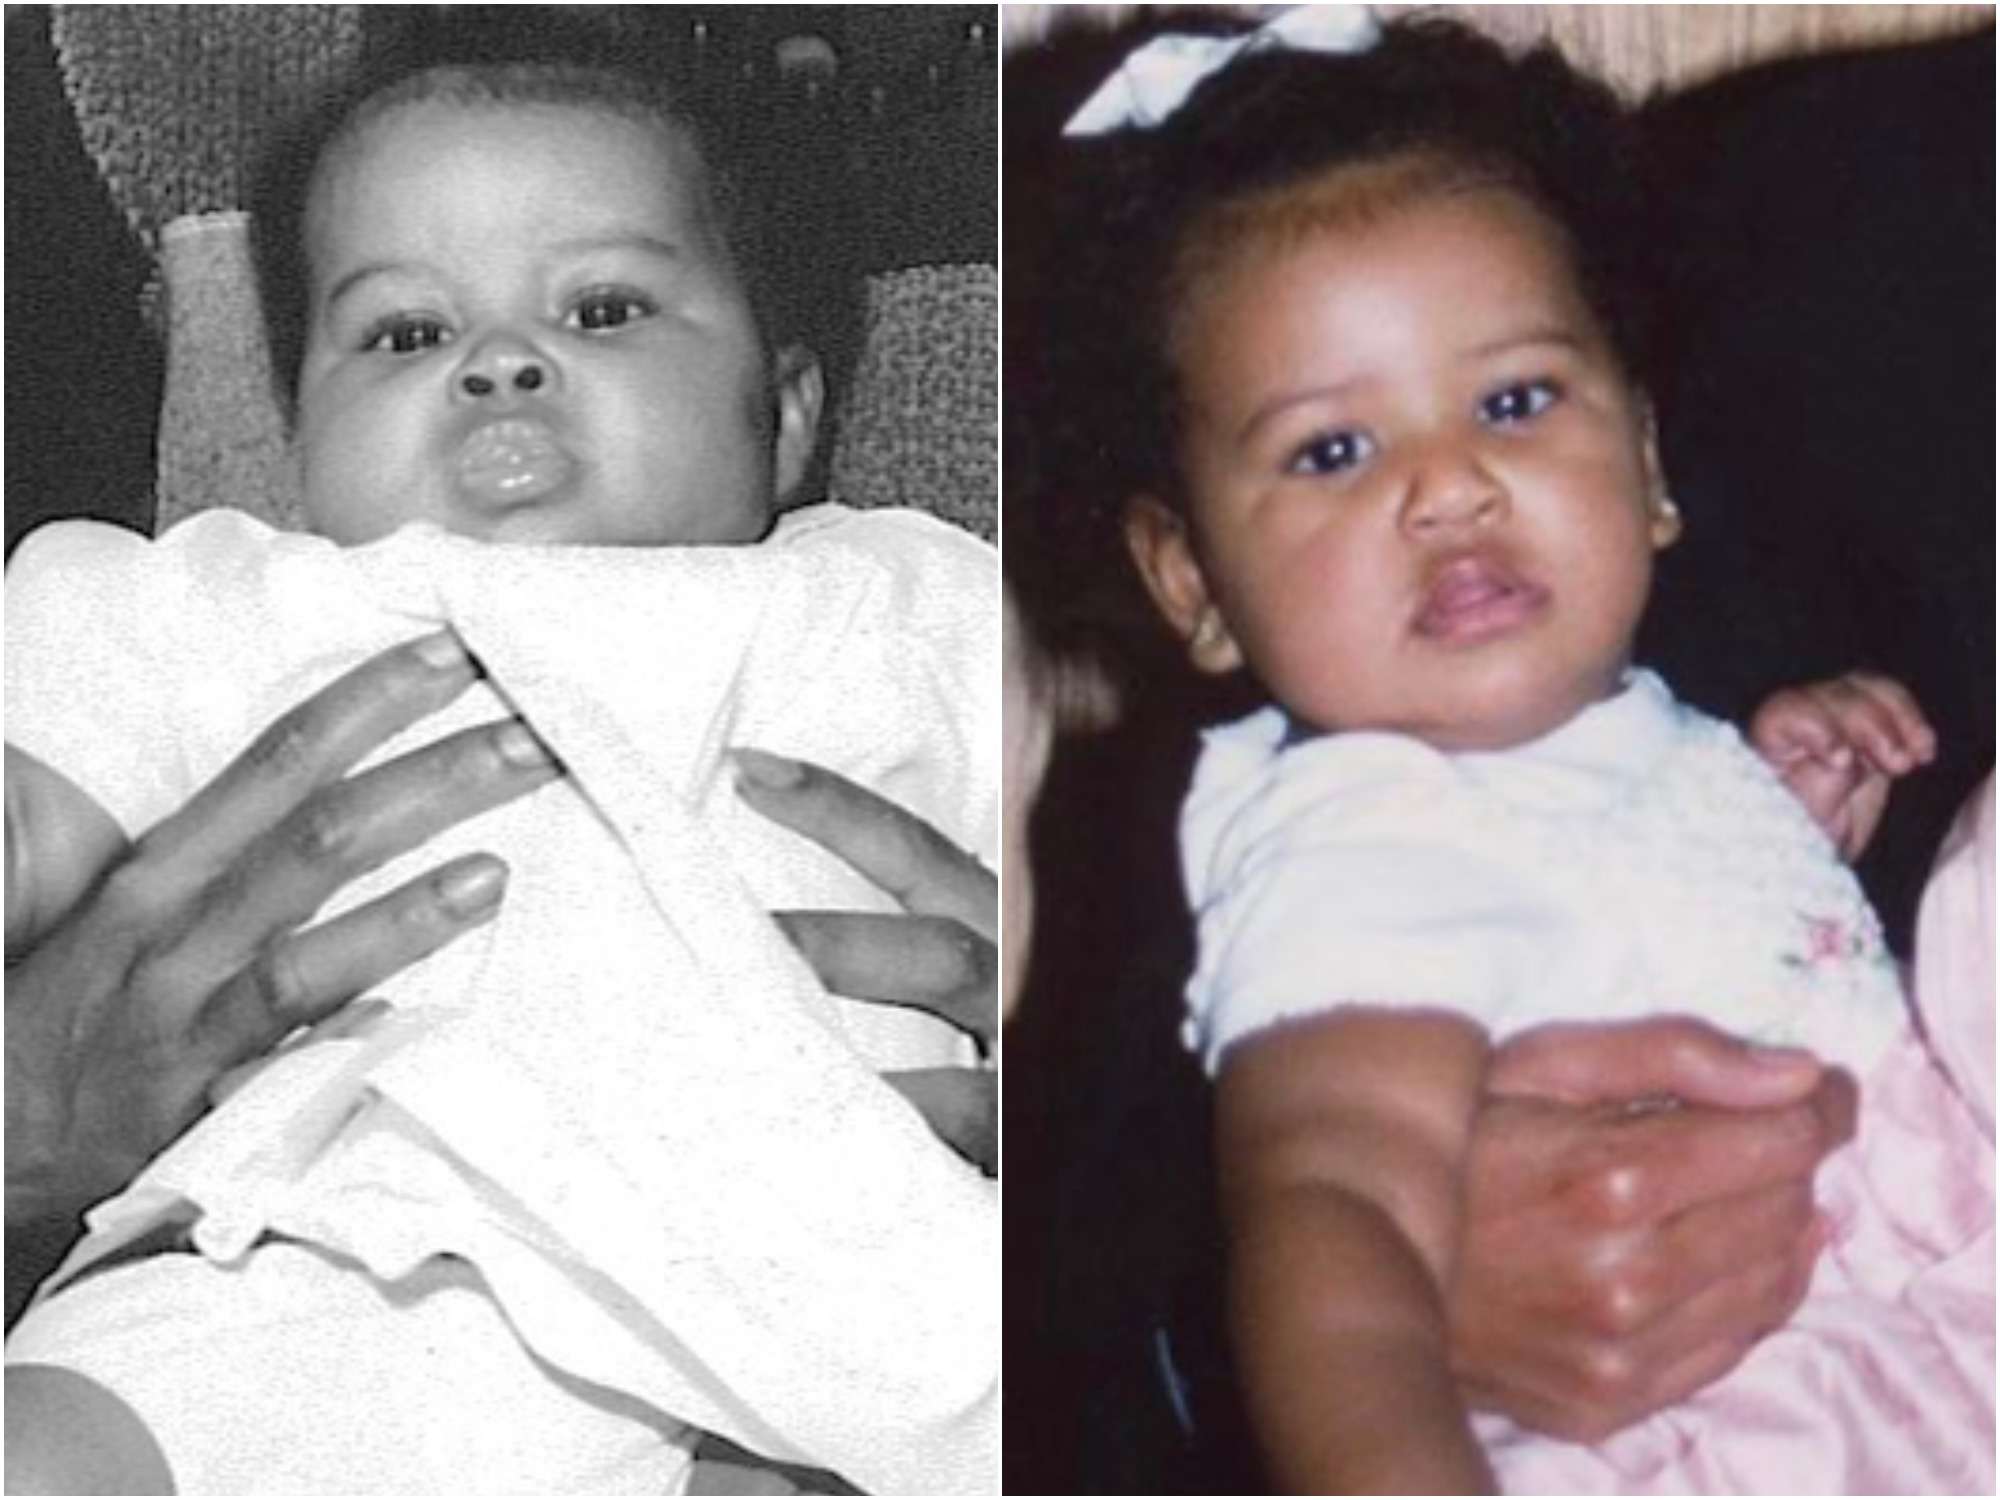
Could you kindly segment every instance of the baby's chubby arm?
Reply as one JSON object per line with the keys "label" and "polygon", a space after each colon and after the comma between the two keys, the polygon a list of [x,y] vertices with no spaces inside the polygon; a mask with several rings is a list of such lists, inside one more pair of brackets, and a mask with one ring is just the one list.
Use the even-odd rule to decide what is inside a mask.
{"label": "baby's chubby arm", "polygon": [[5,748],[6,951],[10,960],[48,930],[129,846],[121,828],[95,800],[45,763],[10,744]]}
{"label": "baby's chubby arm", "polygon": [[1490,1493],[1494,1480],[1476,1442],[1449,1362],[1445,1296],[1456,1256],[1464,1163],[1490,1051],[1483,1031],[1461,1018],[1443,1013],[1353,1006],[1272,1028],[1240,1043],[1226,1055],[1217,1088],[1217,1157],[1229,1257],[1229,1318],[1249,1411],[1276,1485],[1298,1493]]}

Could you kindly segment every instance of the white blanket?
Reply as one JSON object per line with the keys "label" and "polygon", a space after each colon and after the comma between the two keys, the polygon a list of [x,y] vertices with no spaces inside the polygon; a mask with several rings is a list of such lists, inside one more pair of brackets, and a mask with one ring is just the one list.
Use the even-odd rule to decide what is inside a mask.
{"label": "white blanket", "polygon": [[157,543],[73,525],[30,541],[8,572],[8,738],[90,790],[134,833],[179,804],[275,714],[377,649],[448,622],[471,645],[492,682],[384,753],[513,708],[564,760],[567,781],[469,824],[349,893],[356,903],[461,850],[491,849],[512,867],[501,920],[385,987],[390,1009],[356,1034],[305,1036],[105,1206],[66,1275],[190,1204],[201,1250],[226,1261],[274,1231],[354,1255],[386,1280],[439,1253],[477,1264],[525,1341],[548,1362],[773,1455],[829,1467],[871,1491],[984,1490],[997,1485],[997,1206],[993,1187],[939,1144],[875,1069],[964,1059],[963,1044],[926,1016],[855,1012],[829,999],[765,914],[774,906],[887,905],[836,864],[740,807],[721,751],[737,743],[818,760],[883,791],[990,858],[995,837],[999,586],[989,550],[925,517],[822,509],[793,516],[760,547],[670,550],[495,548],[421,529],[348,552],[219,511],[194,519]]}

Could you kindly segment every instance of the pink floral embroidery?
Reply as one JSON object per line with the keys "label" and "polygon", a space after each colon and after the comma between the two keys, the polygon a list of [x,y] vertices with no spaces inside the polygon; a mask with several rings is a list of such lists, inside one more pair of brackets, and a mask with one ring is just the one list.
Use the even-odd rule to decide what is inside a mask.
{"label": "pink floral embroidery", "polygon": [[1825,964],[1837,964],[1861,959],[1867,956],[1869,946],[1864,933],[1852,931],[1845,922],[1838,919],[1799,914],[1805,929],[1803,951],[1783,955],[1783,962],[1792,967],[1814,970]]}
{"label": "pink floral embroidery", "polygon": [[1850,943],[1842,924],[1832,919],[1817,918],[1807,920],[1807,951],[1804,959],[1809,965],[1828,959],[1837,959],[1849,951]]}

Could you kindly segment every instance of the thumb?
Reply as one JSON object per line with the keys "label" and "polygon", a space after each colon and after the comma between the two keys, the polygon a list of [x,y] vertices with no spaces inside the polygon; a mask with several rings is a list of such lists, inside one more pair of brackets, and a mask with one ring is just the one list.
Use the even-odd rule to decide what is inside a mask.
{"label": "thumb", "polygon": [[1558,1023],[1523,1033],[1496,1051],[1487,1079],[1491,1093],[1551,1098],[1578,1104],[1621,1102],[1666,1095],[1688,1103],[1739,1109],[1775,1108],[1801,1101],[1815,1088],[1821,1073],[1819,1062],[1803,1049],[1766,1047],[1747,1042],[1691,1017],[1668,1016],[1619,1023]]}

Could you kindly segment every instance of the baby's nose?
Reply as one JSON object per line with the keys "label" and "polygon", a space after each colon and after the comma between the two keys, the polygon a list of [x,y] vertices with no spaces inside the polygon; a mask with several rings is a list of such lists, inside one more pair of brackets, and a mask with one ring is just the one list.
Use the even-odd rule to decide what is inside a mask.
{"label": "baby's nose", "polygon": [[497,331],[467,346],[457,378],[458,388],[467,398],[490,398],[501,392],[537,392],[553,384],[553,370],[549,361],[532,341]]}
{"label": "baby's nose", "polygon": [[[510,383],[517,390],[532,391],[541,388],[546,379],[539,363],[527,362],[514,369]],[[469,394],[475,396],[490,396],[499,387],[495,376],[478,370],[466,371],[462,378],[462,387]]]}

